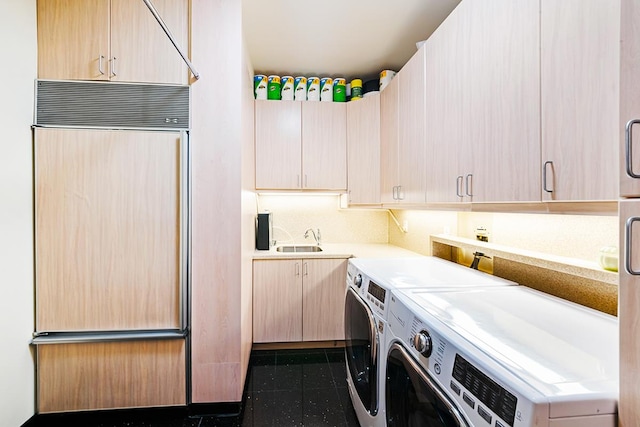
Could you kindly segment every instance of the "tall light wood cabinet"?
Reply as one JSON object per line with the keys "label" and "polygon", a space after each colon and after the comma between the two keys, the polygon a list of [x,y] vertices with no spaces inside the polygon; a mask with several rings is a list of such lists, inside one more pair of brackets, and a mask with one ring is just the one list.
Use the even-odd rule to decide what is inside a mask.
{"label": "tall light wood cabinet", "polygon": [[[640,118],[640,3],[634,0],[621,0],[620,94],[620,116],[618,124],[619,146],[619,168],[620,196],[630,198],[619,201],[620,237],[620,249],[618,315],[620,326],[620,391],[618,411],[619,415],[618,419],[620,427],[629,427],[640,425],[640,390],[637,385],[640,381],[640,342],[637,331],[640,326],[640,277],[627,271],[626,264],[629,263],[632,270],[640,271],[640,224],[637,219],[640,218],[640,178],[636,177],[640,172],[640,151],[638,147],[625,131],[627,123]],[[627,223],[631,219],[630,239],[626,239]],[[626,142],[631,144],[631,156],[627,156]],[[640,127],[637,123],[632,127],[636,134],[635,141]]]}
{"label": "tall light wood cabinet", "polygon": [[255,149],[256,189],[299,190],[333,190],[346,191],[347,185],[346,105],[342,103],[284,101],[255,101]]}
{"label": "tall light wood cabinet", "polygon": [[543,201],[615,200],[618,195],[618,176],[611,172],[616,169],[619,161],[617,137],[618,132],[620,49],[620,1],[596,0],[572,0],[559,2],[551,0],[541,0],[541,108],[543,193]]}
{"label": "tall light wood cabinet", "polygon": [[282,259],[280,260],[254,260],[253,336],[255,343],[341,340],[344,339],[344,294],[346,287],[345,282],[347,261],[343,259]]}
{"label": "tall light wood cabinet", "polygon": [[347,116],[348,186],[348,202],[353,205],[364,204],[380,204],[380,94],[375,94],[354,102],[347,103]]}
{"label": "tall light wood cabinet", "polygon": [[[117,0],[37,0],[38,35],[38,79],[101,80],[158,83],[186,84],[189,80],[186,65],[145,4],[141,1]],[[154,0],[154,5],[181,47],[187,49],[189,22],[187,0]]]}

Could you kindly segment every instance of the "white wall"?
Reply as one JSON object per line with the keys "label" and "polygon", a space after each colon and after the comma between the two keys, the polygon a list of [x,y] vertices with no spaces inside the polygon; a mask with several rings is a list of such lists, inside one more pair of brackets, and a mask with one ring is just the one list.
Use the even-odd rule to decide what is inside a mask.
{"label": "white wall", "polygon": [[31,128],[33,113],[33,88],[36,75],[36,23],[35,0],[0,0],[0,60],[0,124],[2,131],[0,142],[0,239],[0,426],[20,426],[34,414],[34,365],[29,343],[34,327],[33,318],[32,156]]}

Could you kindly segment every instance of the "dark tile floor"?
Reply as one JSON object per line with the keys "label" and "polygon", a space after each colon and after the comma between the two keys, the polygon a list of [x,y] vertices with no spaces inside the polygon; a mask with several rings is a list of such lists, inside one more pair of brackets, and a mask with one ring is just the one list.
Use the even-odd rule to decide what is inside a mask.
{"label": "dark tile floor", "polygon": [[343,348],[322,349],[257,351],[252,352],[242,409],[239,414],[219,415],[188,415],[184,410],[119,412],[51,415],[35,417],[24,427],[210,427],[254,427],[275,426],[279,427],[300,426],[310,427],[323,426],[359,427],[346,386],[346,375]]}

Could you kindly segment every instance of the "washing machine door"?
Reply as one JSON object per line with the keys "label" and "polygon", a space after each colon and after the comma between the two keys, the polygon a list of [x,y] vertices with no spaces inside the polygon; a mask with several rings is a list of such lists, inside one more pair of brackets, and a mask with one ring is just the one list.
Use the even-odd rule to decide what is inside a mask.
{"label": "washing machine door", "polygon": [[378,341],[376,329],[376,323],[371,310],[364,301],[353,289],[348,288],[345,299],[345,355],[347,363],[348,373],[364,408],[374,417],[378,411],[377,359],[378,355]]}
{"label": "washing machine door", "polygon": [[438,384],[433,381],[425,370],[417,364],[411,355],[399,343],[394,343],[390,348],[387,359],[386,384],[386,414],[388,427],[470,427],[460,410],[456,408],[455,403],[444,394]]}

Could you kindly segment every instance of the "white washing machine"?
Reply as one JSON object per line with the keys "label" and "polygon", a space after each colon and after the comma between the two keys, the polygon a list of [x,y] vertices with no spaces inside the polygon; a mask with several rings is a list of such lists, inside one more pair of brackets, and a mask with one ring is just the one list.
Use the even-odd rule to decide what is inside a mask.
{"label": "white washing machine", "polygon": [[615,317],[527,288],[519,286],[469,289],[465,291],[426,292],[422,290],[393,291],[389,306],[388,321],[390,330],[386,371],[385,404],[388,427],[426,426],[523,427],[612,427],[616,426],[618,389],[618,323]]}
{"label": "white washing machine", "polygon": [[347,291],[345,299],[345,356],[347,368],[347,383],[355,411],[362,427],[387,426],[384,407],[384,378],[386,366],[387,342],[387,320],[391,289],[422,289],[433,290],[469,288],[480,286],[512,286],[514,283],[434,257],[410,257],[408,258],[354,258],[349,260],[347,271]]}

